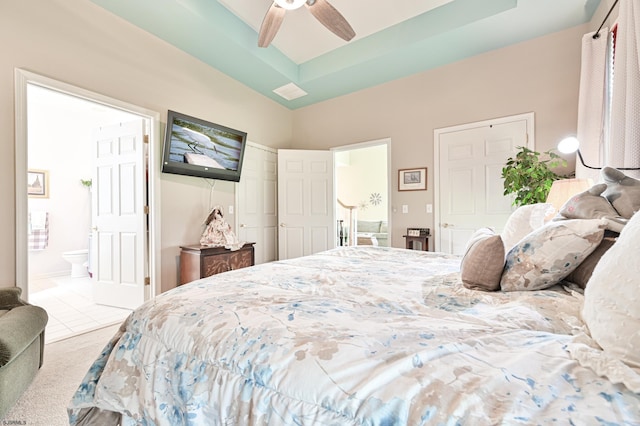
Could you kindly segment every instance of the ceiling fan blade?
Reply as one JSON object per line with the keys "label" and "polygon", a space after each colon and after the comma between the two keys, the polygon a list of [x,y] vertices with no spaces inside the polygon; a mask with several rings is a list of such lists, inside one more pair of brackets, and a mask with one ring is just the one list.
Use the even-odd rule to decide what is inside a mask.
{"label": "ceiling fan blade", "polygon": [[349,41],[356,35],[353,29],[343,16],[330,4],[325,0],[310,0],[305,4],[314,17],[319,21],[327,28],[339,37],[347,41]]}
{"label": "ceiling fan blade", "polygon": [[267,47],[271,43],[279,29],[283,21],[286,10],[278,5],[274,2],[266,14],[261,25],[258,38],[258,47]]}

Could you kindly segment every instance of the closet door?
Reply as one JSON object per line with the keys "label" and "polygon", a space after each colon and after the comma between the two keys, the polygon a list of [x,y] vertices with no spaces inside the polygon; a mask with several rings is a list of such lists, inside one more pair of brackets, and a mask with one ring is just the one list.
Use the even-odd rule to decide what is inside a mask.
{"label": "closet door", "polygon": [[514,156],[519,146],[533,147],[533,113],[442,129],[437,129],[435,133],[437,166],[436,183],[437,214],[435,242],[437,251],[455,254],[462,254],[467,242],[475,230],[482,227],[493,227],[498,233],[502,230],[513,209],[511,197],[503,195],[504,188],[501,171],[508,158]]}

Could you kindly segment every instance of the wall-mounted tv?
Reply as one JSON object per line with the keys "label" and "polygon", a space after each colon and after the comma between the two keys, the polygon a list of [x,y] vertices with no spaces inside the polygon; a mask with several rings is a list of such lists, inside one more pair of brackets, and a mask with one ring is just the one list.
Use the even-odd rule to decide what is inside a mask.
{"label": "wall-mounted tv", "polygon": [[183,114],[169,110],[165,136],[162,168],[162,172],[238,182],[240,179],[243,159],[246,143],[247,133]]}

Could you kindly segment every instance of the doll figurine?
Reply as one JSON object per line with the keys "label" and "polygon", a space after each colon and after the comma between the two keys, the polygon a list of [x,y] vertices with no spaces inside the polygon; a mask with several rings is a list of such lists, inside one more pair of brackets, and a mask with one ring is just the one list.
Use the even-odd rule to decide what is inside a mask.
{"label": "doll figurine", "polygon": [[221,206],[215,206],[210,213],[205,221],[205,228],[200,240],[200,244],[204,246],[222,246],[233,251],[241,248],[244,244],[244,242],[239,242],[231,228],[231,226],[224,220]]}

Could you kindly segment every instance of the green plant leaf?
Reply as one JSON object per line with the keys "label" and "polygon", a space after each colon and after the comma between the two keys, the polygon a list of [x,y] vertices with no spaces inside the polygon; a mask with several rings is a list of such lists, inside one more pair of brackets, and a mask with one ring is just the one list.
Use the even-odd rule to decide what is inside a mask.
{"label": "green plant leaf", "polygon": [[504,191],[503,195],[507,196],[512,194],[516,195],[512,203],[517,206],[545,202],[553,181],[566,177],[556,173],[551,169],[561,166],[566,166],[566,161],[556,153],[551,151],[547,151],[541,154],[526,147],[517,147],[518,151],[514,157],[508,158],[502,170],[502,177],[504,180]]}

